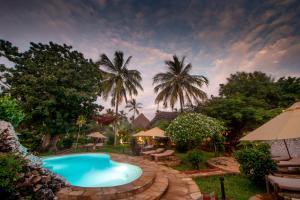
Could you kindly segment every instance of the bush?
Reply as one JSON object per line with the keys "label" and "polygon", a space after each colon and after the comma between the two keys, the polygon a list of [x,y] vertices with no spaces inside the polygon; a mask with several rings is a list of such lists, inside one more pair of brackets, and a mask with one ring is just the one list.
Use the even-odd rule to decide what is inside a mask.
{"label": "bush", "polygon": [[138,144],[135,137],[131,137],[130,142],[130,147],[133,154],[134,155],[139,156],[141,151],[141,148]]}
{"label": "bush", "polygon": [[41,134],[37,134],[36,132],[29,131],[25,130],[27,131],[21,131],[19,137],[18,135],[20,143],[31,151],[39,151],[41,148],[42,138]]}
{"label": "bush", "polygon": [[15,186],[15,185],[19,179],[19,173],[21,173],[23,164],[24,164],[24,160],[18,156],[17,156],[13,154],[6,154],[0,153],[0,187],[1,191],[0,195],[3,192],[9,193],[13,191]]}
{"label": "bush", "polygon": [[270,147],[269,145],[264,143],[259,143],[261,144],[255,144],[251,146],[245,147],[244,149],[240,150],[235,153],[235,157],[240,164],[240,169],[242,173],[248,177],[253,181],[258,182],[262,182],[267,174],[276,171],[277,167],[276,162],[271,159]]}
{"label": "bush", "polygon": [[192,149],[203,141],[203,139],[210,138],[216,135],[221,135],[225,131],[225,127],[217,120],[213,118],[205,116],[205,115],[197,113],[184,113],[171,122],[166,131],[167,135],[171,138],[171,140],[175,141],[177,145],[184,146],[188,149]]}
{"label": "bush", "polygon": [[16,100],[8,96],[4,96],[0,97],[0,119],[5,121],[9,122],[16,128],[23,119],[24,119],[25,115],[19,106]]}
{"label": "bush", "polygon": [[191,164],[194,169],[199,169],[200,167],[200,161],[201,163],[204,159],[203,158],[203,153],[201,151],[194,149],[196,150],[190,150],[186,155],[185,160],[189,163]]}

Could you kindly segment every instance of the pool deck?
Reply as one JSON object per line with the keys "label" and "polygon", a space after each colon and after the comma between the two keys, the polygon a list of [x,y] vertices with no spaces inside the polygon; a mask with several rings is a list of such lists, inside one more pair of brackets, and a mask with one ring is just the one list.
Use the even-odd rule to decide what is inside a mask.
{"label": "pool deck", "polygon": [[134,156],[130,156],[123,154],[114,154],[110,153],[111,159],[115,161],[128,163],[137,165],[143,169],[142,175],[136,180],[128,184],[119,186],[111,187],[87,188],[71,186],[60,190],[57,194],[58,200],[110,200],[114,199],[131,200],[181,200],[196,200],[200,198],[201,194],[199,188],[193,180],[184,174],[176,170],[159,164],[153,161],[146,160],[141,157]]}

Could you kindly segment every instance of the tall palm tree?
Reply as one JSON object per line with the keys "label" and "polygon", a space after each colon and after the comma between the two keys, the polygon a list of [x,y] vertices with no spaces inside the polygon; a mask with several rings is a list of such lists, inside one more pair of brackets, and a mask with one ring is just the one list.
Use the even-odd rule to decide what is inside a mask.
{"label": "tall palm tree", "polygon": [[114,123],[114,133],[115,137],[114,142],[115,146],[117,143],[117,130],[118,112],[118,108],[120,104],[125,100],[127,104],[127,98],[128,94],[131,97],[138,94],[138,89],[143,90],[143,89],[140,83],[142,79],[140,72],[136,70],[129,70],[127,67],[132,57],[131,56],[124,60],[123,52],[117,51],[114,56],[114,58],[112,61],[104,54],[101,55],[101,60],[97,63],[104,68],[103,75],[102,90],[103,98],[106,99],[111,95],[111,105],[115,107],[115,111],[116,119]]}
{"label": "tall palm tree", "polygon": [[165,63],[167,68],[167,72],[156,74],[153,78],[153,85],[155,85],[154,92],[158,94],[154,102],[158,104],[163,101],[163,105],[167,108],[168,102],[173,110],[173,108],[179,98],[180,107],[181,113],[186,101],[189,103],[198,102],[206,98],[207,96],[205,92],[200,89],[204,84],[208,85],[208,80],[205,76],[199,75],[191,75],[190,72],[192,68],[191,63],[185,65],[184,60],[185,62],[185,57],[183,56],[180,61],[176,55],[174,55],[172,60],[166,60]]}
{"label": "tall palm tree", "polygon": [[132,122],[135,118],[135,114],[139,114],[139,109],[140,109],[142,108],[142,104],[135,101],[137,100],[133,99],[131,100],[127,103],[126,108],[130,109],[129,110],[129,112],[133,111],[133,115]]}

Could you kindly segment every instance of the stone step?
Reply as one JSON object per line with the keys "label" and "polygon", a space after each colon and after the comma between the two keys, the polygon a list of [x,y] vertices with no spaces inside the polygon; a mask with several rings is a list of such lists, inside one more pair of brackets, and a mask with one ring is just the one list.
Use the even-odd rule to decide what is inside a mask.
{"label": "stone step", "polygon": [[155,180],[151,186],[146,190],[141,193],[136,194],[130,197],[118,199],[121,200],[158,200],[162,198],[162,197],[168,189],[169,183],[169,181],[166,175],[160,172],[158,172],[156,176]]}
{"label": "stone step", "polygon": [[142,193],[153,185],[154,181],[156,181],[156,172],[150,171],[147,170],[147,169],[143,169],[145,170],[140,178],[139,178],[131,183],[124,185],[112,187],[87,188],[71,186],[71,187],[64,188],[57,193],[57,196],[59,200],[66,200],[70,199],[75,200],[83,200],[81,199],[88,200],[105,200],[122,199],[120,198],[127,199],[136,194]]}

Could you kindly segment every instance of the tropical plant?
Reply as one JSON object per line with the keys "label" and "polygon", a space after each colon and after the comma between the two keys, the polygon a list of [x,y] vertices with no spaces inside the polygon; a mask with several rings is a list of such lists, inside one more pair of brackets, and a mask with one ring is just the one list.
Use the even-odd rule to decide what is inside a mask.
{"label": "tropical plant", "polygon": [[3,96],[1,97],[0,98],[0,119],[5,121],[9,122],[16,128],[23,119],[24,119],[25,115],[21,108],[18,104],[16,100],[8,96]]}
{"label": "tropical plant", "polygon": [[275,161],[273,160],[272,159],[270,151],[270,147],[268,144],[264,143],[260,143],[258,144],[252,144],[249,146],[247,146],[240,150],[235,153],[235,157],[240,164],[240,168],[241,172],[251,179],[251,180],[259,182],[263,182],[265,175],[267,175],[277,170],[277,166]]}
{"label": "tropical plant", "polygon": [[[111,97],[111,105],[115,107],[115,113],[118,113],[118,109],[120,104],[125,100],[126,104],[128,101],[127,95],[131,97],[138,94],[138,89],[143,90],[143,89],[140,83],[142,79],[140,72],[136,70],[129,70],[128,65],[132,57],[131,56],[124,60],[123,52],[117,51],[115,54],[113,62],[104,54],[101,55],[101,59],[97,63],[107,71],[103,71],[103,73],[102,90],[103,98],[107,100],[110,95]],[[117,128],[118,114],[116,114],[116,119],[114,122],[114,138],[115,136],[114,142],[115,146],[117,143],[117,135],[118,131]]]}
{"label": "tropical plant", "polygon": [[216,119],[197,113],[184,113],[179,115],[176,119],[172,121],[166,130],[167,135],[174,141],[177,143],[175,144],[181,147],[184,143],[186,145],[187,149],[191,149],[202,142],[204,138],[205,139],[211,138],[217,134],[221,134],[225,131],[225,127],[223,126],[221,122]]}
{"label": "tropical plant", "polygon": [[[2,192],[12,192],[12,190],[14,190],[15,185],[20,178],[19,173],[21,173],[22,169],[22,167],[25,162],[22,158],[13,154],[8,154],[0,153],[0,193],[2,197]],[[4,199],[6,199],[5,197],[4,195]]]}
{"label": "tropical plant", "polygon": [[194,169],[199,169],[200,167],[200,161],[201,163],[204,159],[203,154],[200,150],[195,149],[193,150],[188,151],[185,157],[185,160],[189,163],[191,164]]}
{"label": "tropical plant", "polygon": [[86,120],[85,116],[81,115],[79,115],[76,121],[76,125],[78,126],[78,132],[76,142],[76,149],[78,146],[78,139],[80,134],[80,130],[83,125],[86,124]]}
{"label": "tropical plant", "polygon": [[185,65],[184,60],[185,62],[185,56],[180,60],[175,54],[172,60],[166,60],[165,63],[167,67],[167,72],[161,73],[156,74],[153,78],[153,84],[155,85],[154,92],[158,94],[154,102],[158,104],[163,101],[163,105],[167,108],[168,102],[173,110],[173,108],[179,98],[181,113],[183,109],[185,102],[191,104],[194,102],[199,102],[207,97],[206,93],[200,89],[204,84],[208,85],[208,80],[205,76],[199,75],[191,75],[190,72],[192,68],[191,63]]}
{"label": "tropical plant", "polygon": [[126,108],[130,109],[129,110],[130,113],[132,111],[133,113],[132,122],[135,118],[135,114],[139,114],[139,109],[143,108],[142,107],[142,104],[135,101],[137,100],[133,99],[131,100],[127,103]]}

